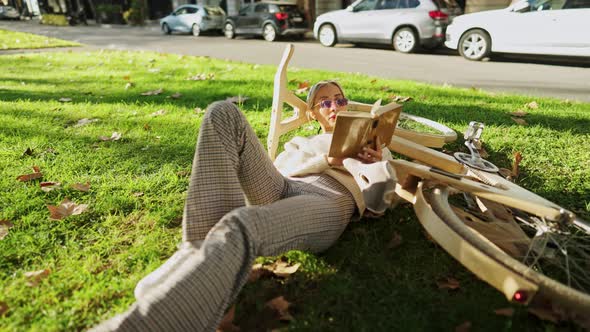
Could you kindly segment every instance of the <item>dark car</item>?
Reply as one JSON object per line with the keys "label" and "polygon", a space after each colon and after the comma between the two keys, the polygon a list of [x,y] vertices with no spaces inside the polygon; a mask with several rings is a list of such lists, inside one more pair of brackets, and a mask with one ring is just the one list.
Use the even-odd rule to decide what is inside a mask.
{"label": "dark car", "polygon": [[300,11],[296,5],[278,1],[266,1],[250,4],[248,4],[241,8],[238,15],[227,17],[224,28],[225,37],[232,39],[239,34],[258,35],[262,35],[266,41],[275,41],[278,36],[283,36],[288,35],[300,38],[309,30],[307,21],[304,14]]}

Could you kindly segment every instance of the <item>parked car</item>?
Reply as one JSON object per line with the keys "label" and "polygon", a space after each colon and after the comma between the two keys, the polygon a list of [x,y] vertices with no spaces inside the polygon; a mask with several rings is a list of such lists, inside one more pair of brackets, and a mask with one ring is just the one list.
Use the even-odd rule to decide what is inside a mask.
{"label": "parked car", "polygon": [[14,7],[10,6],[6,6],[0,5],[0,19],[10,19],[17,20],[21,17],[20,16],[18,12]]}
{"label": "parked car", "polygon": [[169,34],[175,31],[191,33],[195,36],[199,36],[201,32],[210,31],[222,31],[225,18],[225,13],[221,7],[214,6],[192,5],[183,5],[174,10],[171,14],[165,17],[160,20],[160,25],[163,33]]}
{"label": "parked car", "polygon": [[470,60],[481,60],[489,56],[493,52],[535,54],[590,57],[590,0],[521,0],[504,9],[472,13],[456,18],[447,29],[445,45],[452,49],[457,49],[462,56]]}
{"label": "parked car", "polygon": [[461,9],[451,0],[358,0],[344,10],[332,11],[319,16],[316,20],[314,26],[314,36],[323,45],[329,47],[341,42],[358,42],[388,44],[392,44],[395,50],[404,53],[413,53],[421,46],[432,48],[443,45],[446,27],[453,18],[461,13]]}
{"label": "parked car", "polygon": [[237,16],[228,16],[224,28],[225,36],[231,39],[240,34],[261,35],[267,41],[274,41],[280,36],[293,36],[297,38],[303,38],[304,34],[309,31],[308,24],[304,14],[298,8],[295,4],[291,4],[279,1],[265,1],[257,3],[248,4],[241,8]]}

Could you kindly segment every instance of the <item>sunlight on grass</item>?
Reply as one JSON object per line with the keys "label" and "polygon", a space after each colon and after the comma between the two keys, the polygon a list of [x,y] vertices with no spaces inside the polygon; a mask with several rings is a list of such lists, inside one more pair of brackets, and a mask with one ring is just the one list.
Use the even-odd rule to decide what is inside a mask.
{"label": "sunlight on grass", "polygon": [[0,29],[0,50],[17,49],[34,49],[41,48],[62,47],[81,46],[81,44],[75,42],[67,41],[49,37],[27,33],[4,30]]}
{"label": "sunlight on grass", "polygon": [[[0,244],[0,300],[9,307],[0,330],[81,330],[124,310],[133,300],[133,285],[172,254],[181,238],[180,221],[202,112],[211,102],[241,95],[251,98],[240,105],[262,142],[266,142],[272,98],[274,67],[160,53],[103,51],[99,52],[47,53],[3,56],[2,60],[12,64],[0,73],[0,219],[15,224]],[[289,326],[301,330],[451,330],[468,319],[482,329],[537,329],[543,325],[519,310],[513,318],[494,316],[493,310],[507,305],[502,295],[482,283],[425,238],[410,207],[402,206],[380,219],[352,224],[337,245],[322,256],[293,251],[286,255],[288,260],[302,263],[301,271],[284,281],[268,280],[249,286],[240,298],[236,316],[246,329],[256,322],[256,313],[272,295],[283,294],[294,304],[296,320]],[[293,91],[301,81],[338,78],[351,100],[370,103],[393,94],[414,97],[403,106],[405,112],[436,120],[462,133],[472,119],[486,123],[484,142],[492,162],[509,169],[515,151],[522,152],[520,184],[570,209],[589,219],[588,194],[590,189],[589,104],[537,98],[538,109],[527,109],[527,126],[516,125],[510,114],[533,100],[527,97],[488,94],[471,90],[373,78],[361,75],[293,69],[289,74]],[[57,205],[66,197],[79,204],[89,204],[88,212],[57,221],[49,219],[48,205]],[[433,286],[437,278],[451,276],[461,281],[461,291],[444,292]],[[19,183],[16,177],[30,172],[37,165],[44,177],[40,180]],[[51,270],[36,286],[29,286],[26,271]],[[405,239],[402,246],[394,250],[386,249],[394,231]],[[60,182],[63,189],[43,192],[38,181]],[[75,190],[72,184],[89,182],[89,192]],[[304,127],[297,134],[314,135],[318,127]],[[120,140],[102,141],[99,136],[111,137],[114,132],[121,134]],[[213,74],[204,80],[188,80],[200,74]],[[463,149],[459,140],[448,149]],[[0,30],[0,46],[6,35]],[[162,89],[161,93],[141,94]]]}

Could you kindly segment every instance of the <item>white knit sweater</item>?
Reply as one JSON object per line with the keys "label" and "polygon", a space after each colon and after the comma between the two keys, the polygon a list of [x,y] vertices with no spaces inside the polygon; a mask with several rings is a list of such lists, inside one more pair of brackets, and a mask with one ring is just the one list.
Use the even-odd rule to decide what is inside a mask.
{"label": "white knit sweater", "polygon": [[[292,177],[300,177],[312,174],[317,174],[324,173],[334,178],[348,189],[354,197],[356,203],[360,214],[362,215],[368,206],[371,211],[376,212],[370,207],[379,205],[381,202],[366,202],[363,194],[359,185],[355,179],[345,167],[330,166],[327,160],[332,134],[323,134],[309,137],[295,137],[285,144],[285,148],[283,152],[279,154],[274,163],[283,176]],[[385,147],[382,153],[382,160],[392,160],[391,152]],[[395,174],[389,174],[393,184],[395,183]],[[391,192],[391,183],[389,187]]]}

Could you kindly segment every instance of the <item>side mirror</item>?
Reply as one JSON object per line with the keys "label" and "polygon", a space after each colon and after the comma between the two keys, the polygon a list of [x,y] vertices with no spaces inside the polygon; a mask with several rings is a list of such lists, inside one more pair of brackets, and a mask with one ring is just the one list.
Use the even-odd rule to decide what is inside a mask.
{"label": "side mirror", "polygon": [[351,5],[350,5],[346,7],[346,11],[353,12],[354,12],[354,7]]}
{"label": "side mirror", "polygon": [[176,12],[173,12],[169,15],[173,16],[176,16]]}
{"label": "side mirror", "polygon": [[511,7],[511,11],[514,12],[522,12],[526,10],[524,9],[530,8],[530,3],[529,5],[528,1],[521,1],[516,3]]}

